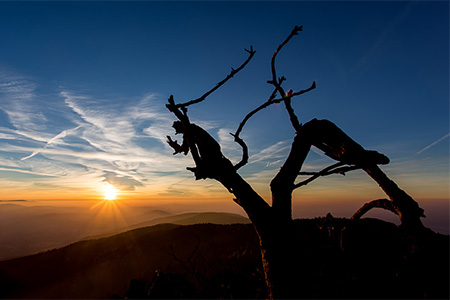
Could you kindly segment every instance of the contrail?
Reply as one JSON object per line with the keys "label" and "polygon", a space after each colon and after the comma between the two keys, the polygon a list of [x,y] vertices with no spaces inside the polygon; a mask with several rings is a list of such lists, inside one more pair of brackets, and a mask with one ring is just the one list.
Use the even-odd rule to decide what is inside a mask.
{"label": "contrail", "polygon": [[436,141],[429,145],[424,148],[416,153],[416,154],[420,154],[426,150],[434,146],[440,142],[444,140],[450,136],[450,133],[448,133]]}
{"label": "contrail", "polygon": [[[49,140],[46,144],[42,149],[46,148],[47,146],[51,144],[58,139],[63,138],[69,133],[79,128],[81,126],[78,126],[72,129],[64,130]],[[40,153],[40,150],[37,150],[33,152],[33,153],[26,157],[21,158],[22,161],[30,158]]]}

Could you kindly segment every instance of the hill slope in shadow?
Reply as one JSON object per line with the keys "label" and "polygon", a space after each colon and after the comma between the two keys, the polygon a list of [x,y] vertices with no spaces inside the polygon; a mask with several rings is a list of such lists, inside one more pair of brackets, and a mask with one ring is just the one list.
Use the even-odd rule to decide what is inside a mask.
{"label": "hill slope in shadow", "polygon": [[110,298],[115,294],[124,294],[128,287],[130,280],[134,278],[153,278],[156,269],[168,272],[190,274],[192,268],[191,264],[179,262],[189,259],[197,247],[195,268],[204,273],[216,273],[222,270],[240,267],[244,264],[251,265],[252,269],[261,263],[258,248],[258,242],[251,225],[222,225],[204,224],[185,226],[170,224],[163,224],[151,227],[141,228],[107,238],[79,242],[60,249],[21,258],[0,262],[0,298]]}
{"label": "hill slope in shadow", "polygon": [[[79,242],[63,248],[17,259],[0,262],[0,298],[93,298],[102,299],[119,298],[266,298],[257,237],[251,224],[218,225],[212,224],[186,225],[163,224],[137,229],[106,238]],[[370,218],[354,221],[327,216],[322,218],[295,220],[295,231],[292,245],[295,255],[290,265],[285,267],[298,283],[298,292],[292,298],[449,298],[449,236],[429,232],[421,236],[410,236],[393,224]]]}

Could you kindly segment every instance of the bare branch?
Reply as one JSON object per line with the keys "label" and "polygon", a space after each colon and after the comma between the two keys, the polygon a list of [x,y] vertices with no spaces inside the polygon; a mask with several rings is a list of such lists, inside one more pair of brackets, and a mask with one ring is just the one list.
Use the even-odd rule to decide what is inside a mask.
{"label": "bare branch", "polygon": [[298,35],[298,31],[302,31],[303,27],[304,26],[295,26],[294,28],[284,42],[280,44],[274,53],[272,57],[271,64],[272,76],[272,80],[270,83],[274,85],[277,90],[280,94],[281,95],[285,95],[285,93],[280,84],[278,84],[275,66],[275,60],[278,53],[282,48],[284,45],[288,43],[291,38],[295,35]]}
{"label": "bare branch", "polygon": [[272,80],[268,81],[268,83],[272,84],[275,88],[277,92],[281,95],[282,99],[279,100],[284,101],[286,109],[289,115],[291,123],[297,133],[301,126],[301,124],[298,119],[291,104],[291,98],[295,95],[299,95],[315,88],[315,81],[309,89],[296,93],[292,94],[292,93],[287,94],[284,90],[281,85],[281,81],[286,80],[282,76],[277,82],[277,77],[275,65],[275,60],[277,55],[285,44],[287,44],[294,35],[298,35],[298,31],[302,31],[303,26],[295,26],[294,28],[284,42],[280,44],[274,53],[272,57],[271,64],[272,76]]}
{"label": "bare branch", "polygon": [[[239,135],[243,128],[246,122],[255,114],[261,110],[273,104],[281,103],[281,102],[286,100],[286,97],[275,99],[276,94],[277,90],[275,89],[272,93],[268,100],[264,103],[249,113],[248,113],[240,124],[235,134],[233,134],[239,136]],[[300,92],[294,92],[289,98],[303,94],[312,90],[316,88],[316,84],[314,81],[313,83],[308,89],[299,91]]]}
{"label": "bare branch", "polygon": [[254,51],[252,46],[251,45],[250,50],[246,49],[244,49],[249,55],[245,62],[244,63],[236,69],[232,68],[230,74],[224,79],[218,83],[210,90],[197,99],[189,101],[185,103],[176,104],[175,107],[186,107],[196,103],[198,103],[206,99],[207,95],[208,96],[220,87],[230,79],[237,73],[245,67],[252,58],[254,55],[256,51],[255,50]]}
{"label": "bare branch", "polygon": [[363,215],[373,208],[378,207],[378,208],[382,208],[390,211],[397,215],[399,215],[398,211],[390,200],[386,199],[376,199],[378,200],[373,200],[370,202],[364,204],[351,218],[351,220],[356,220],[360,219]]}
{"label": "bare branch", "polygon": [[170,254],[173,258],[175,261],[185,264],[188,264],[189,262],[190,261],[185,261],[178,258],[175,253],[173,247],[173,245],[171,245],[170,248],[170,252],[171,252]]}
{"label": "bare branch", "polygon": [[191,252],[187,260],[183,260],[179,258],[178,257],[175,253],[173,246],[172,244],[170,247],[170,255],[178,262],[185,264],[192,264],[192,260],[195,254],[198,250],[200,245],[200,241],[197,237],[197,242],[194,248]]}
{"label": "bare branch", "polygon": [[236,132],[233,136],[235,136],[239,137],[239,135],[243,128],[245,124],[250,118],[251,117],[259,111],[275,103],[279,103],[283,100],[276,102],[273,101],[276,95],[276,88],[272,93],[268,100],[257,108],[252,111],[245,116],[243,120],[240,124]]}
{"label": "bare branch", "polygon": [[234,166],[234,168],[236,171],[247,163],[249,158],[248,153],[248,148],[245,142],[238,136],[234,134],[230,133],[234,138],[234,141],[238,143],[242,148],[243,149],[243,153],[241,161]]}
{"label": "bare branch", "polygon": [[[276,94],[278,89],[274,89],[274,90],[268,100],[264,103],[246,115],[241,123],[240,123],[238,128],[234,134],[230,133],[234,137],[236,142],[243,148],[243,158],[240,163],[238,163],[235,167],[236,170],[245,165],[248,161],[248,149],[245,143],[239,136],[245,125],[248,120],[255,114],[261,110],[273,104],[276,104],[286,100],[286,98],[275,99]],[[303,94],[312,90],[316,88],[315,82],[307,89],[298,92],[294,92],[290,97],[291,98]],[[286,78],[282,77],[279,82],[279,85]]]}
{"label": "bare branch", "polygon": [[286,97],[284,97],[281,99],[274,99],[273,101],[276,103],[278,103],[286,99],[287,98],[292,98],[299,95],[303,94],[312,90],[316,88],[316,84],[314,80],[310,87],[304,90],[302,90],[298,92],[293,92],[290,96]]}
{"label": "bare branch", "polygon": [[300,172],[299,175],[311,175],[313,176],[301,182],[294,185],[294,189],[298,188],[307,184],[311,182],[321,176],[327,176],[333,174],[338,174],[345,175],[345,173],[354,170],[361,169],[361,167],[352,165],[348,166],[342,166],[346,163],[338,162],[318,172]]}
{"label": "bare branch", "polygon": [[244,120],[241,122],[237,130],[234,134],[230,133],[234,138],[235,143],[236,142],[242,147],[243,151],[243,156],[240,162],[234,166],[236,171],[237,170],[246,164],[247,164],[248,160],[248,148],[245,142],[241,139],[239,135],[243,128],[243,127],[250,117],[260,110],[272,104],[271,102],[274,97],[275,99],[276,93],[276,88],[272,93],[268,100],[262,105],[245,116]]}

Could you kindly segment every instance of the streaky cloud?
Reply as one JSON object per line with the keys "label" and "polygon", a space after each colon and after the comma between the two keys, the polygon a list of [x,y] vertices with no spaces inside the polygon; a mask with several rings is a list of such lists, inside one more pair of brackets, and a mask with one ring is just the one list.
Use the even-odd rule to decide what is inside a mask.
{"label": "streaky cloud", "polygon": [[431,148],[432,147],[433,147],[439,143],[446,139],[450,136],[450,133],[448,133],[442,137],[429,145],[425,147],[416,153],[416,155],[418,155]]}
{"label": "streaky cloud", "polygon": [[43,173],[27,170],[22,169],[8,168],[0,167],[0,171],[14,172],[28,174],[39,176],[54,177],[58,176],[54,174],[49,174]]}
{"label": "streaky cloud", "polygon": [[0,103],[0,107],[7,115],[10,123],[17,129],[23,131],[33,131],[37,129],[42,129],[47,119],[38,106],[36,102],[36,84],[33,83],[27,78],[4,71],[0,70],[0,97],[2,100]]}
{"label": "streaky cloud", "polygon": [[254,163],[267,160],[270,159],[279,159],[280,157],[284,157],[287,153],[287,152],[290,147],[290,141],[288,140],[283,140],[285,141],[280,141],[273,145],[266,148],[262,150],[256,154],[250,156],[249,164],[250,163]]}
{"label": "streaky cloud", "polygon": [[[77,129],[81,127],[79,126],[76,127],[71,129],[65,130],[62,131],[55,136],[48,140],[46,144],[43,148],[45,148],[58,140],[63,138],[77,130]],[[40,150],[35,150],[37,151],[33,151],[30,155],[23,158],[21,158],[21,160],[25,160],[30,158],[34,156],[39,153],[40,153]]]}

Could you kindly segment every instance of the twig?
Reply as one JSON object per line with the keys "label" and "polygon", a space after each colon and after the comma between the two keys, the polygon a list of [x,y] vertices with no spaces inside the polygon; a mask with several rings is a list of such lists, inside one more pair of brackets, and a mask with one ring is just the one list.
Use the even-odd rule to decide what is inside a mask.
{"label": "twig", "polygon": [[220,87],[230,79],[237,73],[244,68],[254,55],[256,51],[254,51],[252,46],[251,45],[250,50],[246,49],[244,49],[249,55],[245,62],[239,67],[237,69],[231,68],[231,71],[229,75],[224,79],[218,83],[210,90],[197,99],[189,101],[185,103],[176,104],[175,107],[186,107],[196,103],[198,103],[206,99],[207,95],[208,96]]}
{"label": "twig", "polygon": [[300,172],[299,175],[311,175],[313,176],[305,180],[294,185],[294,189],[298,188],[311,182],[321,176],[327,176],[333,174],[338,174],[345,175],[345,173],[354,170],[360,169],[360,167],[358,166],[342,166],[346,163],[338,162],[318,172]]}

